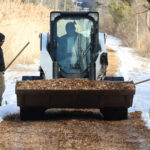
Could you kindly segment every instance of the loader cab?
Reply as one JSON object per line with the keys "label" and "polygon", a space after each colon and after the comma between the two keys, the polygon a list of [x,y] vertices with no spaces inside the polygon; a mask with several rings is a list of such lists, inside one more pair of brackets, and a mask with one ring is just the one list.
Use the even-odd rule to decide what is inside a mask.
{"label": "loader cab", "polygon": [[98,40],[98,13],[94,12],[51,12],[50,18],[51,22],[50,46],[49,50],[48,50],[53,61],[53,78],[58,78],[62,77],[69,78],[88,78],[95,79],[95,61],[97,56],[98,50],[97,44]]}

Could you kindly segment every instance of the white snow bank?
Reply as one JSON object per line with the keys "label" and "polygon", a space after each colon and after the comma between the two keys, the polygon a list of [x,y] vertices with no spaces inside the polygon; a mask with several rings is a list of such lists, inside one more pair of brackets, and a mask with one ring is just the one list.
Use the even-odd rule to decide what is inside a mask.
{"label": "white snow bank", "polygon": [[0,123],[3,119],[3,118],[7,117],[6,116],[19,113],[19,107],[16,106],[16,104],[8,104],[6,105],[5,105],[1,107],[0,108]]}

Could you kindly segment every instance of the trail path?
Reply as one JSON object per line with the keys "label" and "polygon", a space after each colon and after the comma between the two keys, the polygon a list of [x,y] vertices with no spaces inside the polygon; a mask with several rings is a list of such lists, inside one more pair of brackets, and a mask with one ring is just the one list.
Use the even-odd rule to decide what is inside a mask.
{"label": "trail path", "polygon": [[[9,116],[5,118],[5,120],[0,123],[0,150],[6,149],[11,150],[29,149],[36,150],[40,149],[45,150],[93,150],[148,150],[150,149],[150,132],[145,125],[144,121],[141,120],[141,112],[129,113],[129,120],[115,121],[103,121],[100,115],[99,110],[95,109],[91,110],[74,110],[70,109],[64,110],[57,110],[53,109],[46,112],[45,116],[45,120],[35,121],[21,121],[18,114]],[[119,68],[119,61],[117,55],[113,50],[109,49],[108,53],[109,55],[109,65],[107,74],[111,75],[117,72]]]}
{"label": "trail path", "polygon": [[[149,84],[139,86],[133,106],[129,111],[138,110],[143,111],[142,114],[139,112],[129,113],[129,119],[120,121],[103,121],[98,110],[52,110],[47,112],[45,116],[45,120],[35,121],[21,121],[19,117],[19,110],[16,106],[15,83],[24,74],[24,70],[26,70],[25,75],[35,75],[38,68],[36,64],[32,66],[18,66],[18,68],[8,70],[5,75],[6,79],[6,90],[4,94],[3,106],[0,109],[0,150],[20,150],[24,149],[31,150],[100,150],[150,150],[150,130],[147,129],[145,122],[141,120],[141,116],[148,116],[147,109],[144,114],[143,108],[147,105],[149,108],[149,98],[147,98],[149,93]],[[39,40],[38,36],[39,32],[46,33],[49,31],[49,10],[40,6],[33,6],[32,4],[22,5],[19,3],[9,3],[5,2],[1,3],[0,16],[1,20],[0,25],[0,29],[6,36],[6,41],[4,45],[5,55],[7,59],[6,63],[7,65],[18,52],[28,40],[32,43],[23,54],[23,56],[19,58],[18,62],[21,62],[25,64],[33,58],[39,58]],[[120,70],[125,75],[126,79],[129,72],[133,80],[138,75],[140,81],[143,76],[140,76],[142,71],[148,78],[149,72],[145,69],[149,66],[149,63],[140,63],[141,67],[138,69],[139,63],[133,67],[134,64],[130,63],[132,59],[128,55],[127,51],[117,53],[111,49],[108,50],[109,60],[107,75],[113,75]],[[122,63],[118,58],[118,54],[122,61]],[[9,115],[12,113],[18,113],[15,115]],[[123,65],[128,67],[124,69]],[[113,45],[117,45],[115,41]],[[115,50],[119,48],[115,46]],[[142,90],[144,86],[144,92]],[[146,99],[148,101],[142,101]],[[5,105],[6,101],[8,105]],[[3,120],[6,115],[7,117]],[[137,59],[142,59],[138,57]]]}

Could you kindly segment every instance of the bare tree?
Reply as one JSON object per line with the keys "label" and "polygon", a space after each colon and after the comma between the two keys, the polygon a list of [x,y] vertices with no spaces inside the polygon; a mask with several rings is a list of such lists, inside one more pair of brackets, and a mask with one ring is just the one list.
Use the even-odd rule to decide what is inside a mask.
{"label": "bare tree", "polygon": [[58,10],[58,0],[55,0],[55,10]]}

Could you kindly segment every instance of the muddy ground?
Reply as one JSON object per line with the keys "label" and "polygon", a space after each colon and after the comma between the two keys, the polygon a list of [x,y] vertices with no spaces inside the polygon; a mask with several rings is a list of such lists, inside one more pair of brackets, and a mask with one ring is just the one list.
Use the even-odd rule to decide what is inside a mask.
{"label": "muddy ground", "polygon": [[[18,114],[6,117],[5,120],[0,123],[0,150],[62,150],[150,150],[150,130],[148,130],[144,123],[141,119],[141,112],[130,113],[128,119],[129,120],[115,121],[104,121],[98,109],[86,110],[81,110],[69,109],[65,110],[57,109],[48,110],[45,114],[45,119],[37,121],[21,121]],[[109,58],[109,64],[113,64],[115,66],[113,67],[109,65],[109,68],[107,74],[110,75],[116,72],[118,65],[118,61],[115,52],[108,52],[110,57],[110,53],[112,59]]]}

